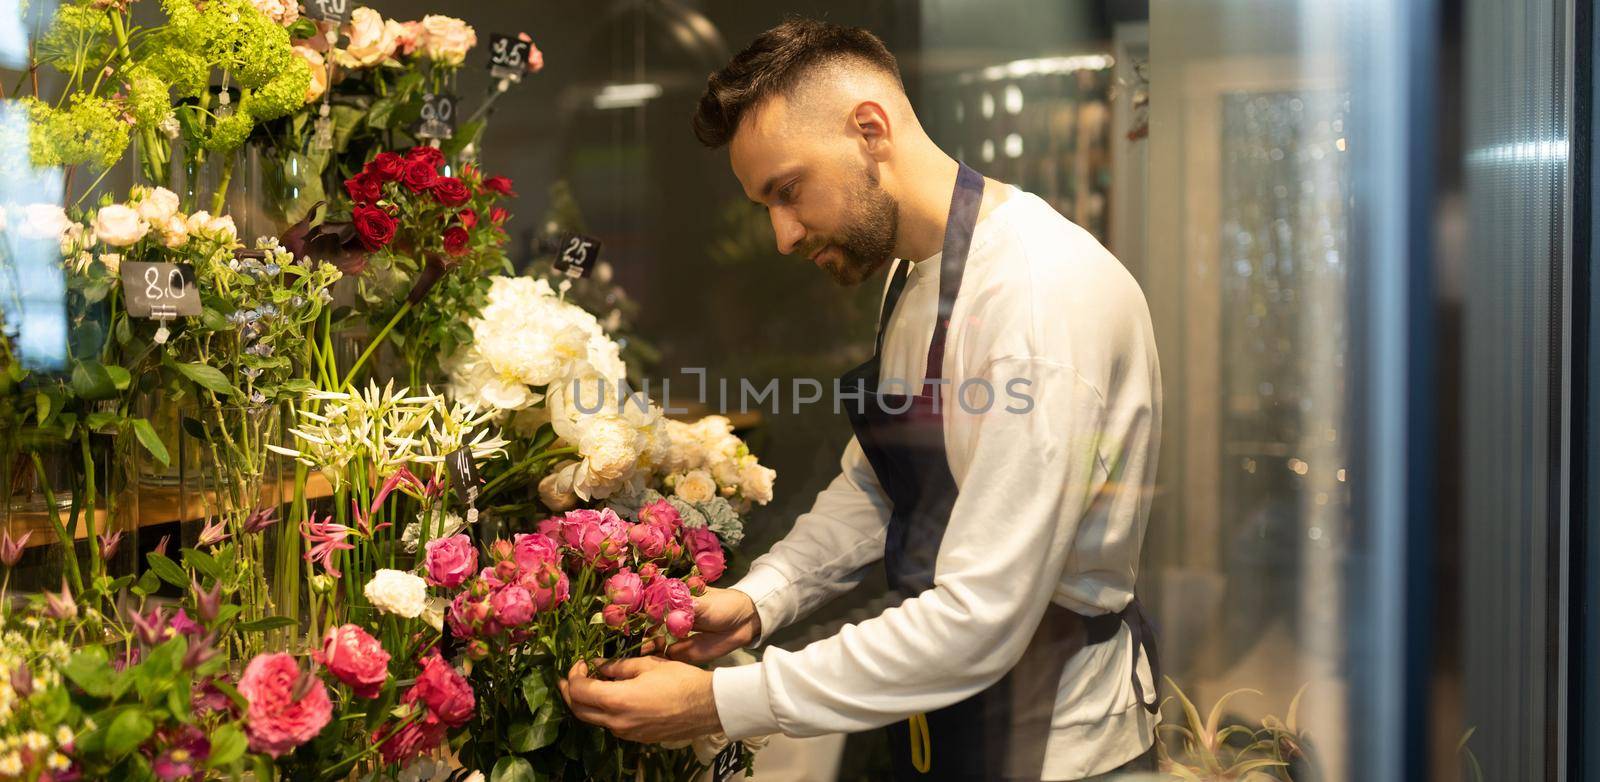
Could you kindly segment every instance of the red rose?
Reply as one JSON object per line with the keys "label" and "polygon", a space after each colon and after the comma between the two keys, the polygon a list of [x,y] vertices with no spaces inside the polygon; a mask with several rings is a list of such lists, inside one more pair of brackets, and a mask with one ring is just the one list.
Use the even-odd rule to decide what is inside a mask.
{"label": "red rose", "polygon": [[473,210],[467,209],[461,211],[458,215],[462,224],[466,229],[471,230],[477,226],[479,219],[477,213]]}
{"label": "red rose", "polygon": [[383,209],[368,205],[360,205],[353,210],[352,221],[363,245],[370,251],[375,251],[387,245],[394,237],[396,229],[396,221]]}
{"label": "red rose", "polygon": [[444,162],[444,157],[440,149],[429,146],[420,146],[411,148],[407,154],[407,159],[412,162],[423,162],[437,170]]}
{"label": "red rose", "polygon": [[238,682],[237,689],[248,704],[246,715],[246,732],[251,750],[278,757],[313,739],[331,719],[332,705],[322,680],[312,676],[307,687],[301,682],[304,675],[292,655],[285,653],[263,653],[252,659]]}
{"label": "red rose", "polygon": [[471,194],[461,180],[453,177],[439,177],[432,186],[431,191],[435,198],[444,206],[453,207],[461,206],[470,200]]}
{"label": "red rose", "polygon": [[415,685],[402,699],[406,702],[424,701],[429,712],[448,727],[459,727],[471,719],[475,705],[475,696],[468,681],[437,653],[433,652],[423,660],[423,668],[417,677]]}
{"label": "red rose", "polygon": [[491,207],[489,214],[491,223],[499,224],[505,221],[509,216],[509,212],[503,208],[497,207]]}
{"label": "red rose", "polygon": [[337,678],[350,687],[359,698],[376,698],[388,677],[390,656],[373,636],[357,625],[346,624],[327,630],[322,648],[314,657]]}
{"label": "red rose", "polygon": [[382,181],[367,171],[345,180],[344,185],[352,200],[359,204],[368,204],[379,200],[382,195]]}
{"label": "red rose", "polygon": [[366,172],[374,173],[384,181],[395,181],[400,178],[405,168],[405,159],[396,153],[386,151],[379,154],[367,165]]}
{"label": "red rose", "polygon": [[450,255],[458,256],[466,253],[470,239],[468,232],[462,226],[452,226],[443,233],[443,243],[445,251]]}
{"label": "red rose", "polygon": [[414,192],[420,193],[428,191],[439,178],[435,166],[426,161],[413,159],[408,161],[402,174],[401,181]]}
{"label": "red rose", "polygon": [[512,182],[509,178],[502,176],[493,176],[484,180],[483,185],[486,189],[499,193],[505,196],[514,196],[516,195],[512,188]]}

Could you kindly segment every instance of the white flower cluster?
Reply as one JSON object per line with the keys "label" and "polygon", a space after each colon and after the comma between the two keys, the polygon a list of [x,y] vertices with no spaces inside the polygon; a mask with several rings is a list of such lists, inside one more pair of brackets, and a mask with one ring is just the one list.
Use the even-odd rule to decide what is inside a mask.
{"label": "white flower cluster", "polygon": [[204,211],[186,215],[181,211],[178,196],[166,188],[135,186],[128,202],[107,204],[91,214],[87,225],[72,220],[59,205],[39,203],[13,207],[0,212],[0,232],[12,225],[18,236],[25,239],[58,241],[64,262],[81,274],[97,262],[113,276],[119,273],[121,261],[128,250],[148,238],[160,247],[169,249],[184,248],[194,236],[214,243],[205,249],[226,248],[230,250],[238,243],[237,229],[231,217],[211,215]]}
{"label": "white flower cluster", "polygon": [[70,767],[70,761],[62,749],[71,747],[75,739],[73,731],[66,725],[54,726],[53,735],[48,735],[27,722],[31,712],[15,709],[22,699],[15,689],[18,669],[25,665],[32,680],[26,683],[35,692],[61,687],[62,683],[59,667],[64,664],[71,651],[64,642],[57,638],[38,654],[29,653],[35,648],[26,636],[16,632],[7,632],[0,639],[0,777],[20,777],[24,770],[23,753],[34,758],[44,758],[44,767],[53,772],[64,772]]}
{"label": "white flower cluster", "polygon": [[692,503],[704,502],[715,496],[740,499],[763,505],[772,499],[776,472],[762,465],[734,433],[731,421],[724,416],[712,415],[691,423],[667,421],[664,429],[669,442],[666,461],[659,466],[659,473],[676,496]]}
{"label": "white flower cluster", "polygon": [[549,402],[552,428],[563,441],[575,446],[581,459],[561,467],[541,484],[541,495],[549,502],[552,488],[569,488],[572,497],[584,500],[604,498],[625,487],[643,485],[654,473],[654,466],[666,459],[668,446],[661,409],[640,394],[620,399],[616,384],[592,373],[552,387]]}
{"label": "white flower cluster", "polygon": [[427,603],[426,584],[423,579],[413,574],[393,569],[379,569],[374,576],[365,586],[363,592],[370,603],[382,612],[413,620],[422,615]]}
{"label": "white flower cluster", "polygon": [[291,457],[322,472],[336,490],[343,485],[350,462],[364,460],[377,475],[386,477],[410,463],[439,464],[452,451],[469,445],[476,460],[503,455],[506,442],[493,426],[486,426],[493,413],[477,413],[469,404],[449,404],[442,395],[431,392],[407,397],[408,389],[394,390],[392,382],[380,390],[374,381],[360,394],[341,392],[311,392],[307,397],[331,404],[321,412],[299,411],[300,425],[289,430],[298,442],[298,449],[268,444],[270,450]]}

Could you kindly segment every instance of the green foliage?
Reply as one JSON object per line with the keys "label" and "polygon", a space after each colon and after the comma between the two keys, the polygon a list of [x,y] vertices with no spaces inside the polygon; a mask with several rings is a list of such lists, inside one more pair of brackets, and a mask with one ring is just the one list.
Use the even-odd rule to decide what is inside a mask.
{"label": "green foliage", "polygon": [[68,166],[88,164],[101,168],[108,168],[121,158],[130,143],[130,126],[122,120],[122,107],[112,100],[84,93],[74,93],[64,108],[54,108],[32,97],[26,97],[21,100],[28,112],[31,124],[29,151],[31,164],[35,166]]}

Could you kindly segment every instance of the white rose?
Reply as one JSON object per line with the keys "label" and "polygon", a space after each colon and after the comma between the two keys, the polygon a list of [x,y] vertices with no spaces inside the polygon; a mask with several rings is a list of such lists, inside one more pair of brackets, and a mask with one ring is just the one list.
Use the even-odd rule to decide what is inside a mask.
{"label": "white rose", "polygon": [[237,229],[232,217],[224,215],[211,218],[208,222],[206,228],[209,235],[218,241],[224,243],[231,243],[237,240]]}
{"label": "white rose", "polygon": [[441,15],[427,15],[421,21],[421,49],[427,58],[439,63],[458,66],[463,63],[467,52],[476,44],[476,35],[472,28],[460,19]]}
{"label": "white rose", "polygon": [[105,253],[100,255],[99,259],[101,263],[113,277],[120,273],[120,264],[122,260],[122,255],[118,253]]}
{"label": "white rose", "polygon": [[541,501],[553,512],[560,513],[575,508],[579,500],[573,489],[574,481],[579,462],[569,461],[563,463],[539,482],[538,489]]}
{"label": "white rose", "polygon": [[410,619],[420,617],[426,606],[426,585],[423,579],[413,574],[391,569],[380,569],[364,587],[364,594],[370,603],[382,612]]}
{"label": "white rose", "polygon": [[764,505],[771,501],[776,474],[774,470],[755,463],[746,464],[740,471],[739,480],[739,490],[744,497],[758,504]]}
{"label": "white rose", "polygon": [[171,248],[177,248],[186,244],[188,240],[189,229],[184,217],[175,214],[166,220],[165,223],[156,225],[155,228],[161,233],[164,246]]}
{"label": "white rose", "polygon": [[696,504],[711,500],[716,495],[717,489],[716,484],[710,474],[703,470],[693,470],[679,478],[674,488],[674,494],[685,501]]}
{"label": "white rose", "polygon": [[193,236],[206,236],[207,228],[212,218],[209,212],[203,210],[195,212],[188,216],[186,223],[186,227],[187,233]]}
{"label": "white rose", "polygon": [[380,14],[371,8],[361,7],[353,11],[348,31],[349,41],[344,50],[335,55],[339,63],[347,67],[370,67],[378,64],[389,58],[396,50],[398,30],[387,24]]}
{"label": "white rose", "polygon": [[37,203],[26,205],[23,209],[22,223],[18,230],[23,237],[36,239],[57,239],[62,238],[73,224],[62,208],[54,204]]}
{"label": "white rose", "polygon": [[293,54],[307,63],[311,72],[311,78],[304,101],[309,104],[321,98],[325,93],[328,87],[328,73],[324,56],[321,52],[304,45],[297,45],[292,48]]}
{"label": "white rose", "polygon": [[124,247],[133,245],[145,236],[149,229],[149,224],[144,221],[136,210],[125,205],[113,204],[102,208],[97,212],[94,222],[94,230],[100,241],[111,246]]}
{"label": "white rose", "polygon": [[179,207],[179,198],[174,192],[162,187],[156,187],[145,192],[139,202],[137,208],[139,214],[150,226],[160,226],[176,215]]}

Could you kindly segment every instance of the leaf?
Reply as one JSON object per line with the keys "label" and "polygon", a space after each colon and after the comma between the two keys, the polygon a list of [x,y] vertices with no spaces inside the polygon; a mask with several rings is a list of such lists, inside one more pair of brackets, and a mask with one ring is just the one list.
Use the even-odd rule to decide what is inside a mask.
{"label": "leaf", "polygon": [[534,770],[527,760],[512,756],[502,757],[496,762],[490,775],[490,782],[535,782]]}
{"label": "leaf", "polygon": [[105,365],[105,369],[112,381],[116,389],[120,391],[127,390],[131,384],[131,375],[128,370],[120,366],[114,365]]}
{"label": "leaf", "polygon": [[181,556],[185,565],[194,570],[219,582],[223,581],[224,572],[215,558],[207,553],[196,549],[186,548],[181,551]]}
{"label": "leaf", "polygon": [[84,425],[92,432],[104,432],[116,428],[115,425],[121,417],[117,412],[97,411],[84,416]]}
{"label": "leaf", "polygon": [[160,588],[161,580],[154,570],[146,570],[140,577],[134,588],[145,596],[153,594]]}
{"label": "leaf", "polygon": [[524,677],[521,683],[521,691],[527,703],[527,707],[530,713],[537,712],[547,701],[549,697],[549,689],[548,684],[544,678],[541,671],[535,670]]}
{"label": "leaf", "polygon": [[163,442],[149,421],[144,418],[131,418],[130,423],[134,433],[140,443],[152,457],[164,467],[170,465],[170,456]]}
{"label": "leaf", "polygon": [[220,678],[212,681],[212,685],[227,696],[239,711],[247,711],[249,703],[237,689],[234,685]]}
{"label": "leaf", "polygon": [[507,735],[508,745],[515,751],[523,753],[535,751],[553,744],[558,737],[561,725],[561,718],[553,703],[547,701],[537,711],[530,720],[523,720],[513,723],[510,727]]}
{"label": "leaf", "polygon": [[185,377],[199,385],[220,395],[230,396],[236,393],[235,389],[222,372],[214,367],[199,363],[176,363],[176,367]]}
{"label": "leaf", "polygon": [[147,552],[147,561],[151,569],[162,580],[181,589],[187,589],[190,580],[182,568],[169,558],[157,552]]}
{"label": "leaf", "polygon": [[53,400],[49,395],[42,392],[38,392],[35,397],[37,422],[42,426],[49,417],[52,410],[52,406]]}
{"label": "leaf", "polygon": [[146,714],[138,707],[131,707],[121,711],[106,729],[105,750],[112,757],[119,757],[132,751],[153,734],[154,724]]}
{"label": "leaf", "polygon": [[73,654],[62,668],[62,672],[75,684],[87,694],[97,697],[107,697],[111,692],[115,681],[105,648],[92,646]]}
{"label": "leaf", "polygon": [[243,756],[247,747],[247,739],[242,731],[236,725],[226,724],[210,732],[210,755],[207,763],[213,769],[230,765]]}
{"label": "leaf", "polygon": [[82,361],[74,363],[70,383],[72,390],[80,399],[89,400],[107,399],[116,395],[116,384],[105,366],[97,361]]}
{"label": "leaf", "polygon": [[253,632],[264,631],[297,625],[296,619],[280,616],[272,616],[241,623],[237,628],[243,632]]}

